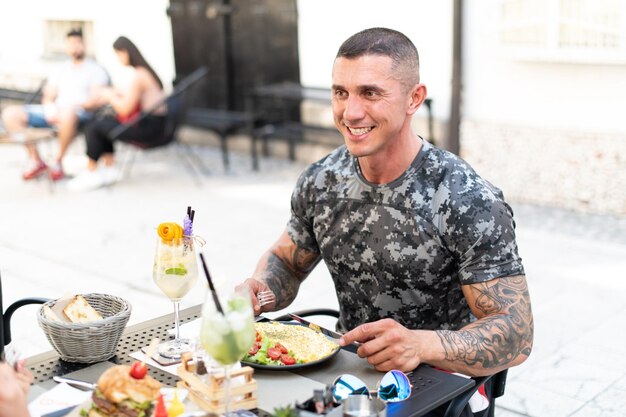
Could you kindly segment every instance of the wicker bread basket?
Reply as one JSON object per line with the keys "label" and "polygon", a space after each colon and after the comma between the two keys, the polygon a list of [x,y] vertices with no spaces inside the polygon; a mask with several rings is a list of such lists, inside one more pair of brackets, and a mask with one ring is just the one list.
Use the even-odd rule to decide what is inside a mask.
{"label": "wicker bread basket", "polygon": [[70,362],[89,363],[99,362],[110,358],[114,355],[122,333],[130,317],[132,306],[122,298],[106,294],[91,293],[82,295],[93,308],[102,315],[104,319],[82,324],[54,321],[46,317],[44,311],[44,305],[54,306],[56,300],[49,301],[40,308],[38,314],[38,321],[46,336],[52,346],[63,360]]}

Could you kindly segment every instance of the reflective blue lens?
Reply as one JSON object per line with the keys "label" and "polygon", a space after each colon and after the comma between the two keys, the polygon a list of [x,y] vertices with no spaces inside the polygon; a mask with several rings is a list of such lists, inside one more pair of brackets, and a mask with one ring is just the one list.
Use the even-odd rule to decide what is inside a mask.
{"label": "reflective blue lens", "polygon": [[386,373],[378,384],[378,397],[384,401],[389,402],[394,402],[406,400],[411,395],[411,385],[409,379],[403,372],[397,370],[393,370]]}
{"label": "reflective blue lens", "polygon": [[346,374],[337,378],[333,384],[333,397],[335,401],[340,402],[344,400],[351,395],[369,395],[368,389],[363,381],[352,375]]}

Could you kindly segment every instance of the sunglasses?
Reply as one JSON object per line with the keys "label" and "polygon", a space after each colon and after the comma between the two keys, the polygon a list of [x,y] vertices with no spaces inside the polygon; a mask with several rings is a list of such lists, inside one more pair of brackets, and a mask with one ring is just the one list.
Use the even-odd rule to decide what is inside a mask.
{"label": "sunglasses", "polygon": [[386,402],[396,402],[403,401],[410,397],[411,393],[411,384],[407,376],[402,372],[398,370],[391,370],[384,375],[377,385],[377,390],[374,392],[370,392],[366,385],[361,379],[349,374],[345,374],[337,377],[333,383],[332,388],[333,399],[337,402],[341,402],[351,395],[366,395],[370,397],[374,394],[380,399]]}

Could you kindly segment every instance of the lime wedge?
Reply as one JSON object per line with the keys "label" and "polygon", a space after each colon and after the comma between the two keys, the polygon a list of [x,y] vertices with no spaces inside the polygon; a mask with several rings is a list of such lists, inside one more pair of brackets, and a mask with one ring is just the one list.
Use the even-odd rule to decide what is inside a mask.
{"label": "lime wedge", "polygon": [[179,276],[186,275],[187,273],[187,269],[182,266],[180,267],[169,268],[165,270],[165,274],[172,275],[181,275]]}

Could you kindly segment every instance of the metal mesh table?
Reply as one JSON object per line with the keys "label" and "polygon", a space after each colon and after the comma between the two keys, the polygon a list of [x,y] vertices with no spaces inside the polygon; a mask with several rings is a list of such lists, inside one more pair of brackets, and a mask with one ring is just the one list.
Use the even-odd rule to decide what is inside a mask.
{"label": "metal mesh table", "polygon": [[[174,313],[160,317],[127,327],[122,335],[114,356],[107,361],[117,364],[131,364],[135,360],[128,355],[148,345],[153,338],[157,338],[168,341],[171,337],[168,332],[174,325]],[[39,383],[51,380],[53,376],[67,374],[90,366],[90,364],[72,363],[61,360],[54,350],[31,357],[27,361],[27,366],[34,376],[34,383]],[[174,386],[178,379],[176,376],[162,371],[158,368],[150,367],[150,375],[165,385]],[[201,304],[181,311],[180,314],[181,324],[193,320],[200,316]]]}

